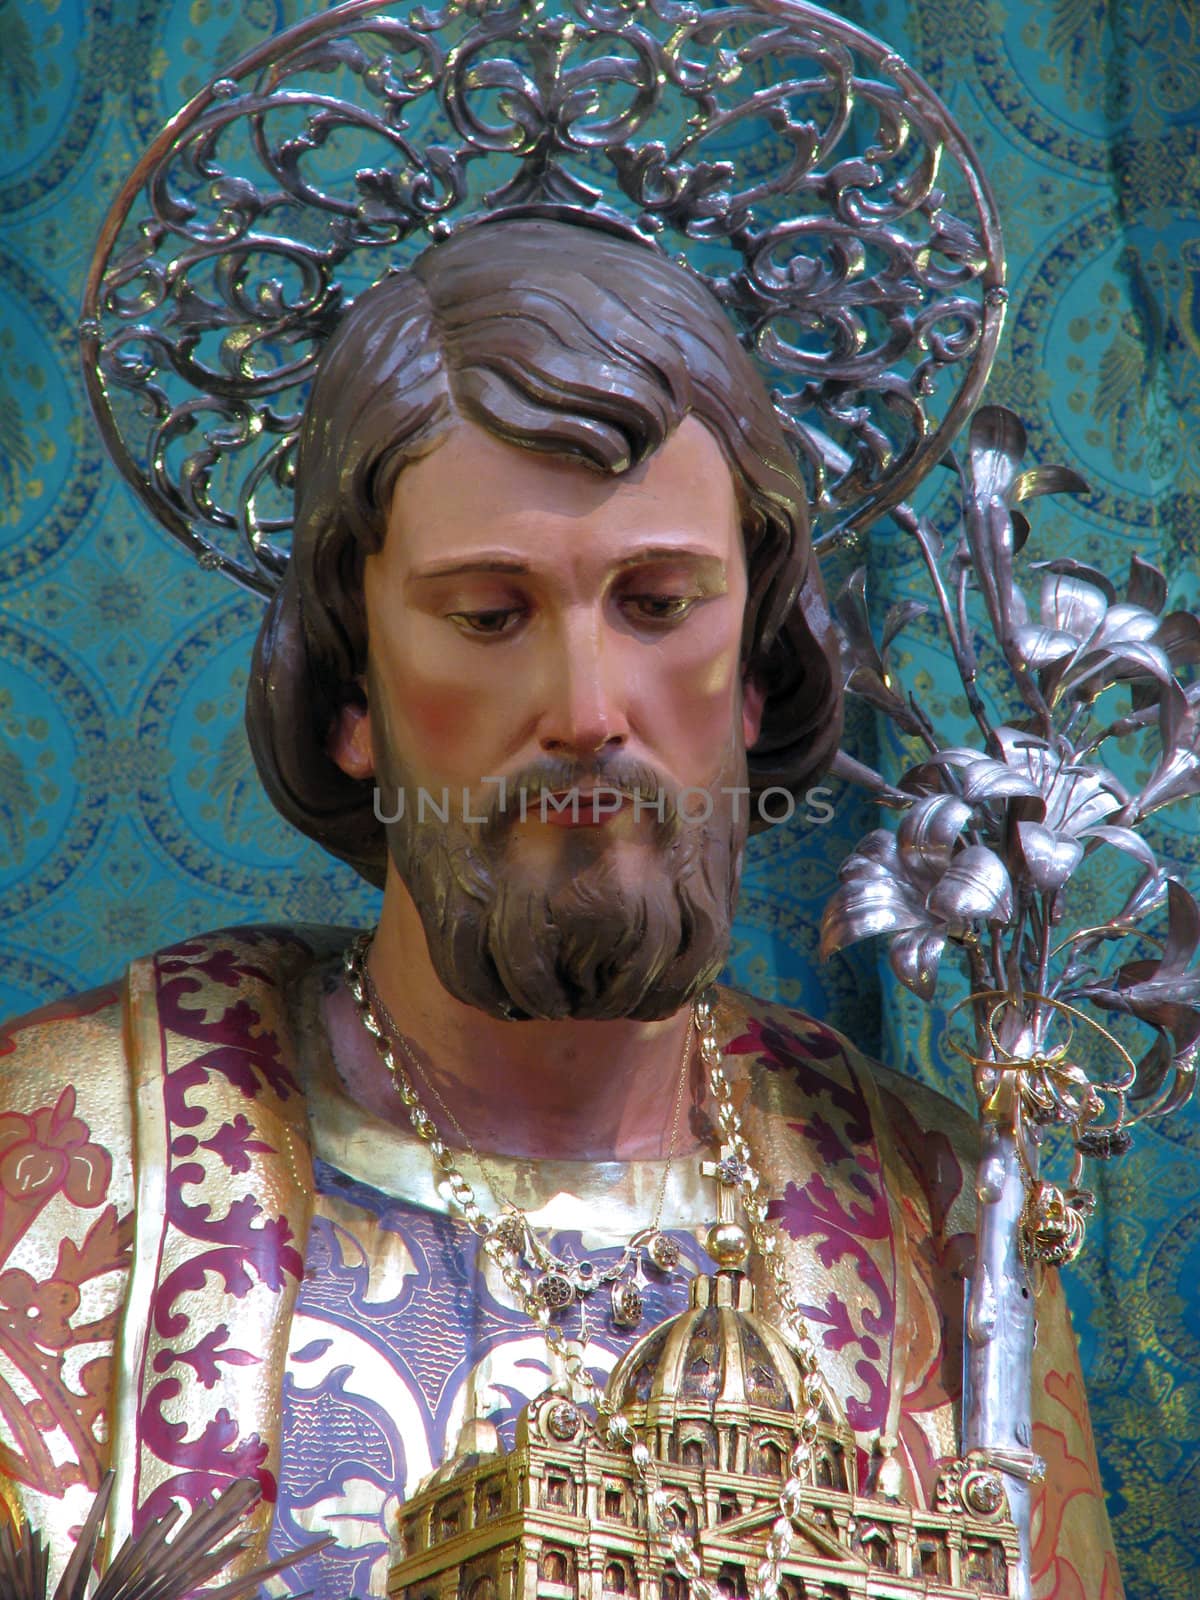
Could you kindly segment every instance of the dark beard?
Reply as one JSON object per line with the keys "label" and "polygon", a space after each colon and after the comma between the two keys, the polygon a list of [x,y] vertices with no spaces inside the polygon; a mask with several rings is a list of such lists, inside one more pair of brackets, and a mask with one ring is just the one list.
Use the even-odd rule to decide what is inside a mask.
{"label": "dark beard", "polygon": [[[402,816],[387,825],[389,853],[421,916],[432,964],[449,994],[489,1014],[512,1019],[658,1019],[675,1014],[716,978],[726,958],[747,829],[748,799],[720,793],[746,781],[745,754],[731,741],[731,751],[709,790],[713,801],[712,817],[696,821],[678,813],[654,770],[619,756],[587,766],[548,759],[527,768],[509,780],[507,811],[501,812],[495,790],[483,823],[419,817],[416,783],[391,760],[380,805],[386,815],[395,814],[397,789],[406,797]],[[560,863],[548,881],[507,859],[519,791],[527,790],[530,817],[538,816],[538,794],[596,785],[643,798],[648,861],[635,886],[621,880],[603,829],[564,832]],[[664,792],[664,820],[649,807]]]}

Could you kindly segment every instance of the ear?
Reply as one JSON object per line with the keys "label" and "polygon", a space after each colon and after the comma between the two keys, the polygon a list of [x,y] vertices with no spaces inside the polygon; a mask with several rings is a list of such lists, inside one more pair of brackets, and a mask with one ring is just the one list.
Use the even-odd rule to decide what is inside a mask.
{"label": "ear", "polygon": [[370,712],[365,698],[347,702],[341,708],[331,727],[326,744],[326,753],[347,776],[357,780],[365,780],[375,775]]}
{"label": "ear", "polygon": [[766,699],[766,692],[757,679],[747,675],[743,680],[742,720],[745,749],[752,749],[758,738],[761,728]]}

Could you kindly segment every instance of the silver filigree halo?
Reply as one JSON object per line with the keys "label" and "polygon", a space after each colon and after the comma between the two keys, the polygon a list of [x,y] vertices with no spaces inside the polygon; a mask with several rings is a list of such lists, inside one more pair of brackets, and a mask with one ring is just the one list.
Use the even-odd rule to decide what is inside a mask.
{"label": "silver filigree halo", "polygon": [[965,138],[932,90],[883,43],[827,12],[796,0],[725,6],[654,0],[566,0],[552,16],[538,0],[479,0],[404,11],[391,0],[350,0],[283,31],[210,83],[161,131],[116,198],[89,272],[80,328],[88,393],[112,458],[156,518],[205,565],[266,596],[286,569],[294,455],[303,403],[323,343],[356,294],[439,236],[506,209],[598,222],[652,242],[707,279],[763,367],[809,482],[819,548],[837,544],[903,500],[944,451],[979,398],[1000,334],[1005,299],[1003,253],[991,195]]}

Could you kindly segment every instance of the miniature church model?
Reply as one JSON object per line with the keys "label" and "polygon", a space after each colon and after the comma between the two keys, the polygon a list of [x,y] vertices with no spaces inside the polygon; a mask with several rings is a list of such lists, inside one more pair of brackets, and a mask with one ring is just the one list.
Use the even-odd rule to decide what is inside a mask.
{"label": "miniature church model", "polygon": [[[511,1451],[469,1452],[441,1468],[400,1512],[399,1551],[388,1578],[390,1600],[685,1600],[688,1584],[673,1571],[664,1541],[650,1535],[631,1455],[599,1441],[570,1397],[551,1391],[525,1408]],[[693,1279],[690,1309],[652,1330],[628,1351],[611,1375],[607,1395],[651,1450],[675,1515],[702,1557],[704,1575],[730,1600],[750,1595],[770,1530],[780,1513],[779,1498],[803,1409],[800,1366],[780,1332],[755,1314],[753,1286],[743,1272],[726,1270]],[[877,1482],[872,1493],[857,1484],[855,1436],[827,1410],[823,1417],[779,1590],[782,1600],[960,1600],[1017,1594],[1018,1542],[996,1479],[977,1474],[985,1493],[963,1494],[964,1474],[949,1474],[935,1510],[906,1505]]]}

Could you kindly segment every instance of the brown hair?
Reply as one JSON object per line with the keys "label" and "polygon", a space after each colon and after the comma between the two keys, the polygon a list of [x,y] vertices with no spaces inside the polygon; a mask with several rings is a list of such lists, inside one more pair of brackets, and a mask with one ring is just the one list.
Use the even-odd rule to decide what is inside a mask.
{"label": "brown hair", "polygon": [[830,761],[841,733],[841,705],[828,612],[810,546],[804,487],[763,383],[715,297],[697,278],[650,247],[590,227],[526,218],[473,225],[424,252],[409,270],[392,273],[361,295],[329,341],[308,401],[299,447],[293,551],[285,580],[268,608],[259,634],[247,697],[247,725],[253,754],[269,796],[285,818],[377,884],[387,863],[384,831],[374,814],[374,784],[348,778],[325,752],[331,725],[366,667],[367,642],[362,577],[364,559],[382,546],[395,479],[405,465],[428,453],[458,416],[522,447],[575,458],[604,473],[620,474],[649,457],[689,413],[706,424],[722,448],[739,494],[749,584],[743,643],[744,667],[767,691],[761,734],[747,758],[754,818],[762,791],[775,785],[797,796]]}

